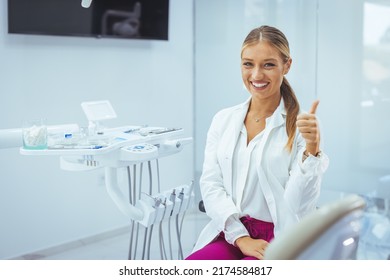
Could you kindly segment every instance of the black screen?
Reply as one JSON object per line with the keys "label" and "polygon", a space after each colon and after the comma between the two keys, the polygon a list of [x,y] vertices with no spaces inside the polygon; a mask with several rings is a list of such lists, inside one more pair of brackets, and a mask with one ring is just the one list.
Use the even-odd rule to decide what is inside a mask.
{"label": "black screen", "polygon": [[114,38],[145,39],[168,40],[168,26],[169,0],[93,0],[90,8],[83,8],[81,5],[81,0],[8,0],[8,33],[51,35],[100,37]]}

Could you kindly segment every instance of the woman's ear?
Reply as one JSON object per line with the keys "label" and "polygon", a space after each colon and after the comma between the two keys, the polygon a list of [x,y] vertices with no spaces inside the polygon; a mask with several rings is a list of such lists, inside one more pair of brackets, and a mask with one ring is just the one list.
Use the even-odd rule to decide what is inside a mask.
{"label": "woman's ear", "polygon": [[292,59],[290,57],[284,65],[284,75],[286,75],[289,71],[292,63]]}

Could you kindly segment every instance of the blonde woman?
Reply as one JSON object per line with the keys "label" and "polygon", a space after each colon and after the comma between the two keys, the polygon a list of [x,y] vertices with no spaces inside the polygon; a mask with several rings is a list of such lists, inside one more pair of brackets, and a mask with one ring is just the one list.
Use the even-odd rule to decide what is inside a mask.
{"label": "blonde woman", "polygon": [[293,90],[285,77],[292,64],[289,49],[289,44],[284,34],[275,27],[262,26],[251,31],[247,36],[243,44],[241,54],[241,70],[243,82],[250,96],[246,102],[220,111],[215,116],[208,131],[202,175],[200,179],[201,192],[206,211],[211,220],[202,231],[193,251],[187,260],[213,259],[217,260],[232,259],[263,259],[265,250],[272,239],[290,225],[296,223],[304,216],[315,209],[320,191],[321,179],[328,165],[328,158],[320,148],[320,132],[316,114],[318,101],[315,101],[307,113],[301,112],[299,104]]}

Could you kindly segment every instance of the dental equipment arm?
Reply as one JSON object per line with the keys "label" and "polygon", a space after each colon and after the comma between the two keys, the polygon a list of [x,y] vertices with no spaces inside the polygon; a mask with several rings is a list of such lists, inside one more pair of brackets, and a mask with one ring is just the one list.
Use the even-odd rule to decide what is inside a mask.
{"label": "dental equipment arm", "polygon": [[134,220],[139,221],[143,220],[144,216],[144,212],[140,209],[134,206],[124,199],[125,198],[124,194],[120,191],[119,185],[117,181],[117,169],[112,167],[107,167],[105,170],[105,178],[106,188],[108,193],[117,206],[123,213],[129,217]]}
{"label": "dental equipment arm", "polygon": [[22,146],[22,129],[4,129],[0,130],[0,149],[13,148]]}

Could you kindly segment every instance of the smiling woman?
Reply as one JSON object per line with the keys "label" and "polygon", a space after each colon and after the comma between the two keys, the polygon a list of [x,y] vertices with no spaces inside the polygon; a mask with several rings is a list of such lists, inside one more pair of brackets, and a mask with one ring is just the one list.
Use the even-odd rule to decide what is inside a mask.
{"label": "smiling woman", "polygon": [[308,113],[300,112],[298,100],[284,75],[288,73],[292,63],[289,52],[289,44],[283,33],[274,27],[262,26],[251,31],[243,43],[241,54],[241,72],[243,81],[250,96],[245,103],[221,110],[216,114],[208,131],[202,175],[200,179],[200,188],[207,215],[212,219],[203,230],[193,251],[187,260],[208,259],[263,259],[265,251],[270,241],[277,235],[315,209],[319,195],[322,176],[328,165],[328,158],[324,153],[320,153],[320,136],[316,113],[318,101],[314,102],[312,107]]}

